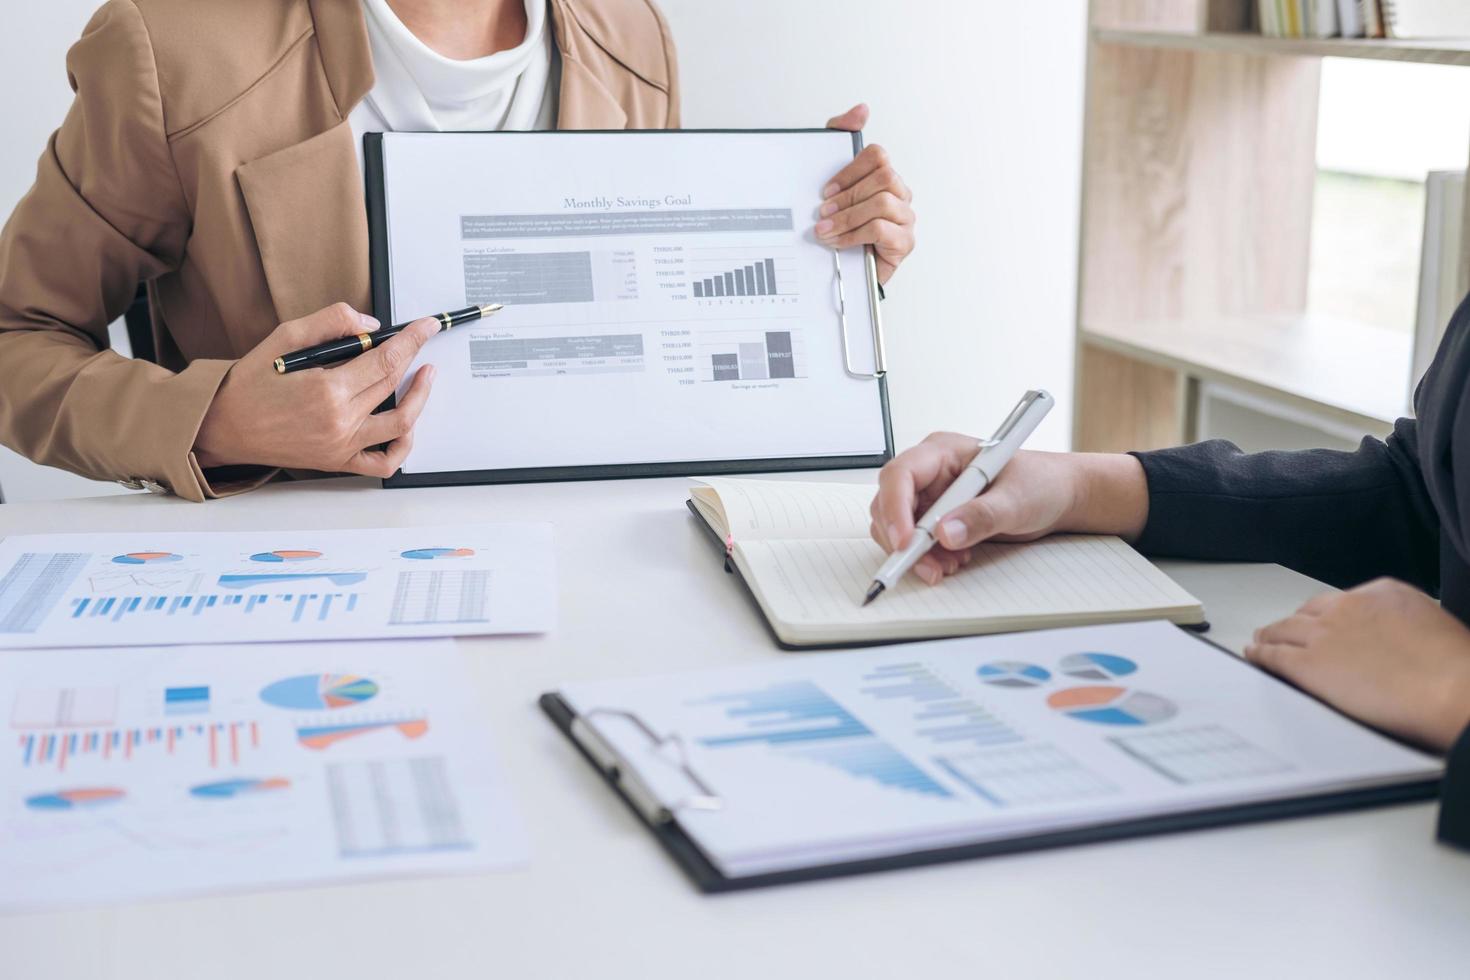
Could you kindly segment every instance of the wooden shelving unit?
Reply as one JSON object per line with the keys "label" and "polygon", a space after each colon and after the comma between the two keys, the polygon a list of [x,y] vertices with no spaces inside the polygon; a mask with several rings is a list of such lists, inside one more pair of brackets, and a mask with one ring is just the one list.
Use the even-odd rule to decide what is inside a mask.
{"label": "wooden shelving unit", "polygon": [[1110,451],[1171,445],[1192,440],[1198,383],[1219,381],[1341,425],[1381,434],[1407,410],[1412,333],[1306,313],[1321,58],[1331,56],[1470,66],[1470,40],[1428,42],[1354,39],[1279,39],[1251,33],[1254,0],[1091,0],[1077,334],[1075,445],[1080,450]]}

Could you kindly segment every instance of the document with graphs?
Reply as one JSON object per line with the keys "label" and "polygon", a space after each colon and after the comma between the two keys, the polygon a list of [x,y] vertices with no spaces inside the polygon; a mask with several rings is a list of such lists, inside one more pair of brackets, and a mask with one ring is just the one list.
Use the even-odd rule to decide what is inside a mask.
{"label": "document with graphs", "polygon": [[1116,536],[1057,535],[1027,543],[988,542],[975,548],[972,563],[933,587],[910,575],[867,607],[861,600],[886,555],[870,537],[872,485],[710,478],[690,491],[691,506],[724,545],[780,641],[795,646],[923,638],[1165,618],[1180,624],[1202,624],[1205,613],[1199,601]]}
{"label": "document with graphs", "polygon": [[0,724],[10,733],[0,757],[0,913],[396,875],[485,871],[524,863],[529,851],[524,831],[494,760],[488,733],[465,692],[472,689],[452,642],[429,641],[7,651],[0,679]]}
{"label": "document with graphs", "polygon": [[669,850],[702,887],[713,890],[1036,847],[1358,806],[1432,795],[1443,763],[1368,729],[1231,654],[1167,623],[1155,621],[969,638],[760,662],[681,674],[572,683],[541,699],[543,708],[654,827]]}
{"label": "document with graphs", "polygon": [[376,313],[394,323],[472,305],[504,303],[500,314],[431,340],[416,363],[436,367],[435,386],[396,484],[788,468],[879,465],[891,451],[876,283],[871,259],[861,248],[834,252],[813,235],[824,187],[852,159],[860,140],[852,134],[828,131],[730,132],[387,134],[367,138]]}
{"label": "document with graphs", "polygon": [[417,637],[546,632],[555,624],[556,590],[552,527],[545,524],[486,524],[383,529],[14,535],[0,541],[0,649],[51,646],[112,646]]}

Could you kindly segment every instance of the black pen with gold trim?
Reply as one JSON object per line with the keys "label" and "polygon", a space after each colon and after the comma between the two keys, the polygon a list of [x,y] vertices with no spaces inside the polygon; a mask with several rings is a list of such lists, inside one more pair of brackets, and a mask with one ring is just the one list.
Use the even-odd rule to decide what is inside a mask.
{"label": "black pen with gold trim", "polygon": [[[326,366],[351,359],[376,347],[402,332],[410,323],[404,323],[373,331],[338,339],[289,353],[275,359],[274,368],[279,375],[306,369]],[[454,327],[492,316],[503,309],[503,304],[488,304],[435,315],[431,318],[440,322],[440,333]]]}

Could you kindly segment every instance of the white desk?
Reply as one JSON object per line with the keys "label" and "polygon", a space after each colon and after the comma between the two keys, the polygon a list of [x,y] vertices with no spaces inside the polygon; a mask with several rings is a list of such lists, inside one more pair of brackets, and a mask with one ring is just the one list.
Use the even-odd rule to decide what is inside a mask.
{"label": "white desk", "polygon": [[[462,520],[548,520],[557,523],[561,626],[546,637],[463,641],[502,759],[533,836],[533,864],[520,872],[301,889],[70,913],[0,918],[0,978],[366,978],[741,978],[1136,978],[1148,976],[1464,977],[1470,963],[1470,857],[1433,844],[1434,807],[1427,804],[1034,853],[718,897],[701,896],[535,706],[535,697],[567,680],[790,656],[779,652],[683,507],[686,483],[680,480],[390,491],[350,479],[274,488],[200,506],[149,496],[0,506],[0,533],[131,528],[213,530],[437,524]],[[1278,567],[1171,563],[1168,570],[1206,602],[1219,641],[1238,649],[1255,625],[1287,613],[1321,586]]]}

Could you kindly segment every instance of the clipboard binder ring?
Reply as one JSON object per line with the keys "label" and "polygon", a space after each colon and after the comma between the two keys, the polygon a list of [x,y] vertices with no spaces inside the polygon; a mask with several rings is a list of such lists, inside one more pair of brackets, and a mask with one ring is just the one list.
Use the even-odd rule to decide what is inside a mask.
{"label": "clipboard binder ring", "polygon": [[[718,811],[724,807],[724,801],[693,769],[688,759],[687,746],[679,734],[660,736],[634,712],[621,709],[594,708],[575,718],[571,724],[572,733],[594,758],[607,776],[618,784],[649,823],[669,823],[680,810]],[[661,753],[667,747],[672,747],[676,755],[675,766],[698,792],[666,806],[637,774],[635,769],[624,764],[620,755],[589,722],[596,716],[620,718],[630,723],[645,736],[655,754],[668,761]]]}
{"label": "clipboard binder ring", "polygon": [[844,371],[849,377],[859,380],[878,380],[886,375],[886,351],[877,294],[876,261],[871,247],[864,247],[864,265],[869,284],[870,321],[872,325],[871,341],[873,349],[875,372],[864,372],[856,370],[852,361],[846,305],[845,288],[840,251],[832,248],[835,290],[844,361]]}

